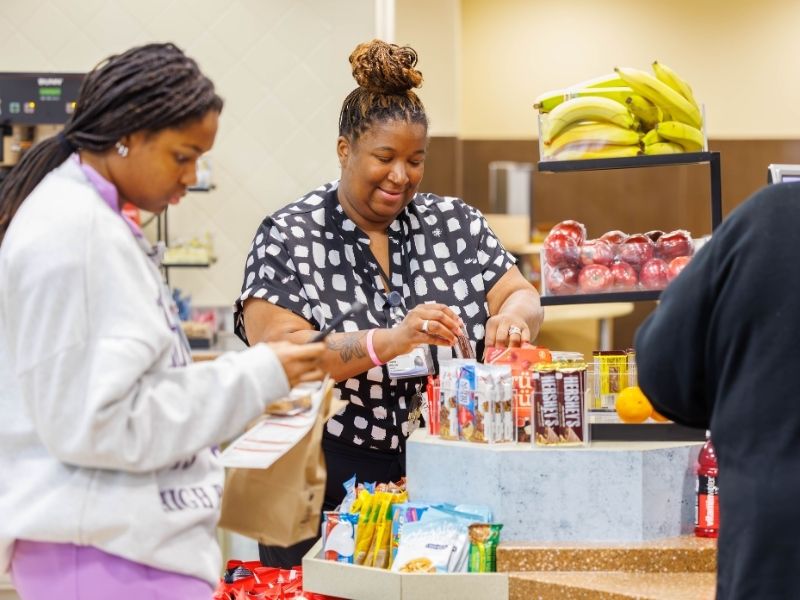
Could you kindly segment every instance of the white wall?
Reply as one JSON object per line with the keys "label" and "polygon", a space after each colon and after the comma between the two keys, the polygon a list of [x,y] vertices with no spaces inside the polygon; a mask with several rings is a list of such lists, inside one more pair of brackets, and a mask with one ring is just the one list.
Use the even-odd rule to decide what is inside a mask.
{"label": "white wall", "polygon": [[257,226],[266,215],[314,187],[338,176],[335,146],[341,102],[354,85],[347,59],[354,46],[373,37],[375,22],[374,0],[13,0],[0,0],[0,71],[86,71],[107,55],[149,41],[172,41],[186,50],[213,80],[226,103],[215,148],[211,152],[217,188],[214,192],[191,194],[170,211],[170,240],[212,233],[219,261],[208,270],[171,270],[171,284],[191,293],[196,305],[223,305],[232,303],[241,287],[245,256]]}
{"label": "white wall", "polygon": [[[690,82],[698,99],[705,104],[709,137],[720,139],[800,139],[800,3],[795,0],[672,0],[665,2],[625,0],[397,0],[398,41],[406,39],[421,49],[422,63],[431,59],[431,47],[441,53],[434,60],[458,68],[459,90],[453,95],[447,86],[454,80],[450,75],[428,68],[424,99],[432,123],[447,123],[450,114],[460,114],[455,133],[465,139],[530,139],[536,137],[536,114],[531,105],[538,94],[609,72],[618,64],[646,69],[654,59],[671,66]],[[459,32],[455,39],[442,11],[453,12],[452,3],[458,4]]]}
{"label": "white wall", "polygon": [[395,7],[396,13],[395,43],[412,46],[418,53],[418,67],[424,78],[422,87],[416,91],[425,106],[430,123],[429,132],[430,136],[457,136],[459,132],[461,99],[461,71],[460,67],[461,9],[459,0],[397,0]]}

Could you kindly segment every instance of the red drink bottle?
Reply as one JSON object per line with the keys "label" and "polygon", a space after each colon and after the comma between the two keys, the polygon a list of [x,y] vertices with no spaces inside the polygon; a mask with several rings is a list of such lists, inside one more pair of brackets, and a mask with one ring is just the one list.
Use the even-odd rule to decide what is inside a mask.
{"label": "red drink bottle", "polygon": [[718,537],[719,523],[718,480],[718,466],[715,451],[710,438],[710,432],[706,432],[706,441],[698,455],[697,468],[695,507],[695,527],[694,531],[696,536],[714,538]]}

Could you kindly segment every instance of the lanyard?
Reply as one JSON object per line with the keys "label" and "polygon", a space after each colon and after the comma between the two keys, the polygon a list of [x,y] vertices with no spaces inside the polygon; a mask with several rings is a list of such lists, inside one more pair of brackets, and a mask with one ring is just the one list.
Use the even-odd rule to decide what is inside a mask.
{"label": "lanyard", "polygon": [[[399,307],[403,305],[403,297],[401,293],[396,290],[391,289],[391,280],[375,256],[370,250],[378,270],[382,279],[385,284],[385,288],[389,289],[388,295],[384,289],[377,290],[383,294],[387,305],[389,306],[387,321],[393,320],[398,324],[402,319],[397,312]],[[402,251],[401,252],[401,261],[405,264]]]}

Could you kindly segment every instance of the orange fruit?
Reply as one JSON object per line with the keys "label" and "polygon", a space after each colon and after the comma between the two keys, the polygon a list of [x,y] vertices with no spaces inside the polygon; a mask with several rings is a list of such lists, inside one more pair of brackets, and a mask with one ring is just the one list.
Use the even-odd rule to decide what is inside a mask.
{"label": "orange fruit", "polygon": [[660,422],[669,422],[670,420],[665,416],[661,414],[654,409],[653,410],[651,414],[651,418],[655,421]]}
{"label": "orange fruit", "polygon": [[621,421],[625,423],[641,423],[647,420],[653,412],[653,408],[647,398],[638,386],[630,386],[621,390],[617,396],[615,403],[615,409]]}

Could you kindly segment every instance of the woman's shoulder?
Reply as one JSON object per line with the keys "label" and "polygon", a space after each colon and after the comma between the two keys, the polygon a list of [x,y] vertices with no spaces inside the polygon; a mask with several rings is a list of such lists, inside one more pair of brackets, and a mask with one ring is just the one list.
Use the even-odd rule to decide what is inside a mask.
{"label": "woman's shoulder", "polygon": [[435,219],[442,219],[446,220],[456,218],[468,221],[482,216],[479,210],[473,207],[460,198],[452,196],[442,196],[432,193],[417,193],[408,208],[411,213],[415,213],[424,219],[429,222]]}
{"label": "woman's shoulder", "polygon": [[324,211],[325,207],[330,200],[335,197],[339,182],[336,180],[325,184],[309,192],[292,202],[284,206],[277,210],[268,217],[274,221],[304,221],[306,216],[320,210]]}
{"label": "woman's shoulder", "polygon": [[85,241],[92,222],[103,217],[108,208],[98,201],[92,187],[75,175],[68,161],[46,175],[23,203],[12,222],[12,227],[25,232],[25,238],[34,240],[44,238],[69,243]]}
{"label": "woman's shoulder", "polygon": [[325,215],[326,207],[331,200],[335,200],[336,191],[338,187],[338,180],[324,184],[309,192],[292,202],[280,208],[263,219],[256,237],[268,234],[274,237],[285,239],[295,237],[301,237],[311,232],[321,232],[325,227]]}

